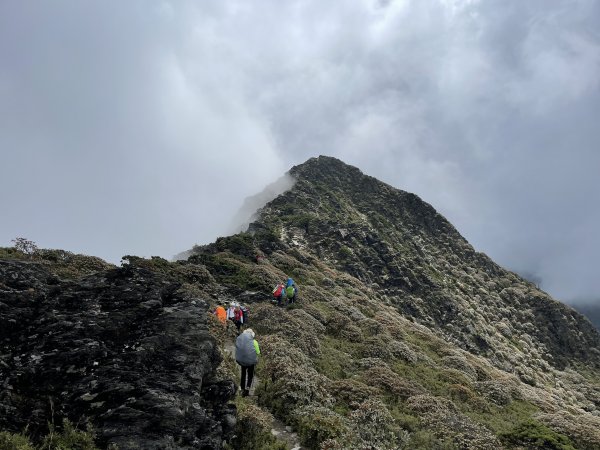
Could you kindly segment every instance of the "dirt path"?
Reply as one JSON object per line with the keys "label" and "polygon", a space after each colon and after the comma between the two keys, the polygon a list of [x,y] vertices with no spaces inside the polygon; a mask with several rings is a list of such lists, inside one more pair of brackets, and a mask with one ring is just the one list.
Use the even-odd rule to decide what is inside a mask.
{"label": "dirt path", "polygon": [[[292,427],[286,425],[276,418],[273,418],[273,422],[271,426],[271,433],[278,439],[286,443],[291,450],[307,450],[300,445],[300,441],[297,433],[293,432]],[[255,389],[259,382],[259,378],[255,373],[252,386],[251,385],[249,400],[255,403],[256,401],[254,395]],[[235,359],[235,343],[231,340],[225,347],[225,352],[233,359]]]}

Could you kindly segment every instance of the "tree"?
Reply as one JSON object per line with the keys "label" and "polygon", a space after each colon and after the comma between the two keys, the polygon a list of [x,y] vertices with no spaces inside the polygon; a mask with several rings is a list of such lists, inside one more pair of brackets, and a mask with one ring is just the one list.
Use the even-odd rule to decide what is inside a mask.
{"label": "tree", "polygon": [[38,248],[36,244],[32,241],[22,237],[18,237],[10,241],[14,243],[14,248],[19,251],[27,255],[31,256],[37,252]]}

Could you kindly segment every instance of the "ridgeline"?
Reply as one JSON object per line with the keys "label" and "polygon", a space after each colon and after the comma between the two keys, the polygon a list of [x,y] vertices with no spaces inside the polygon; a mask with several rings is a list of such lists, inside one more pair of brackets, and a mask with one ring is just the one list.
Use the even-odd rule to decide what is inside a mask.
{"label": "ridgeline", "polygon": [[[415,195],[391,187],[334,158],[320,156],[290,169],[294,185],[261,208],[247,231],[189,250],[187,260],[169,262],[161,258],[125,257],[123,267],[113,267],[97,259],[48,249],[27,255],[12,249],[0,249],[0,376],[4,383],[0,402],[0,442],[23,438],[19,432],[38,445],[50,431],[93,440],[99,448],[190,448],[282,449],[287,444],[270,433],[274,417],[295,430],[304,448],[319,449],[600,449],[600,335],[587,319],[475,250],[444,217]],[[237,367],[225,354],[236,333],[222,328],[210,312],[220,302],[238,301],[250,306],[250,322],[263,351],[257,370],[260,381],[251,397],[236,396]],[[272,288],[290,275],[299,287],[297,303],[283,309],[271,303]]]}

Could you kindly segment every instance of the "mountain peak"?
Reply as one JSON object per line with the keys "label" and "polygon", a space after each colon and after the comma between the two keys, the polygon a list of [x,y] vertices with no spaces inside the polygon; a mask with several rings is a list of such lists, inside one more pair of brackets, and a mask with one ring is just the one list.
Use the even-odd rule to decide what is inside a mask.
{"label": "mountain peak", "polygon": [[276,222],[292,234],[301,228],[306,236],[316,232],[317,225],[323,233],[327,229],[330,234],[336,234],[341,229],[350,236],[349,230],[359,230],[365,236],[377,236],[369,241],[353,242],[360,247],[367,246],[374,240],[388,242],[390,233],[398,233],[410,241],[422,233],[436,239],[440,237],[446,240],[450,239],[451,244],[472,249],[469,245],[450,223],[431,206],[416,195],[393,187],[371,176],[365,175],[361,170],[338,159],[326,155],[308,159],[305,163],[293,167],[288,173],[297,181],[291,188],[267,204],[260,211],[258,224],[270,226]]}
{"label": "mountain peak", "polygon": [[[548,362],[562,368],[574,358],[600,364],[600,354],[590,350],[599,347],[600,337],[590,324],[576,312],[554,300],[527,281],[495,264],[490,258],[474,249],[449,222],[430,205],[415,195],[390,186],[333,157],[319,156],[294,167],[288,173],[297,180],[293,186],[260,209],[257,220],[249,226],[249,232],[260,251],[268,256],[277,252],[294,255],[304,261],[317,260],[371,288],[405,315],[427,326],[442,330],[464,348],[479,354],[494,353],[496,336],[480,332],[485,328],[494,329],[497,321],[513,322],[516,313],[506,305],[529,311],[520,320],[535,316],[540,322],[562,330],[559,334],[538,330],[537,339],[552,355]],[[478,326],[473,326],[473,312],[482,308],[494,310],[494,319],[482,318]],[[219,248],[228,248],[224,240]],[[568,324],[572,319],[576,329]]]}
{"label": "mountain peak", "polygon": [[310,178],[329,177],[342,174],[346,176],[359,176],[364,175],[359,169],[331,156],[320,155],[320,156],[311,158],[303,163],[291,168],[289,172],[292,175],[298,178]]}
{"label": "mountain peak", "polygon": [[301,183],[306,182],[316,185],[321,185],[333,189],[338,189],[342,192],[352,193],[358,189],[363,190],[371,190],[375,187],[382,188],[390,188],[391,187],[373,177],[366,175],[358,168],[333,157],[320,155],[320,156],[311,158],[305,162],[290,169],[289,174]]}

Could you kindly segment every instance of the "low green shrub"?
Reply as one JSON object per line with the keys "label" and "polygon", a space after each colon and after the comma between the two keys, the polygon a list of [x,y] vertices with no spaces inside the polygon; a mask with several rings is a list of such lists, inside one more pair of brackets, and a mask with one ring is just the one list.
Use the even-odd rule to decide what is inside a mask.
{"label": "low green shrub", "polygon": [[13,247],[0,247],[0,259],[27,259],[30,257],[29,256],[20,251],[19,251]]}
{"label": "low green shrub", "polygon": [[90,424],[85,431],[79,429],[68,420],[64,419],[61,427],[57,427],[53,424],[49,424],[49,433],[44,437],[39,445],[33,445],[28,437],[24,432],[19,434],[6,432],[0,432],[0,450],[98,450],[94,442],[94,433]]}
{"label": "low green shrub", "polygon": [[412,450],[458,450],[458,447],[452,442],[440,439],[430,432],[422,430],[410,434],[408,442],[405,448]]}
{"label": "low green shrub", "polygon": [[575,450],[572,441],[566,436],[555,431],[533,419],[522,422],[509,431],[498,435],[503,444],[517,447],[536,448],[551,450]]}
{"label": "low green shrub", "polygon": [[221,254],[200,254],[191,256],[187,261],[197,264],[202,264],[206,266],[216,281],[225,285],[245,290],[256,290],[265,292],[269,292],[272,288],[269,283],[252,274],[245,263],[235,259],[231,255],[219,253]]}
{"label": "low green shrub", "polygon": [[64,418],[62,425],[62,430],[58,431],[53,424],[49,425],[50,430],[47,436],[43,440],[39,450],[97,450],[94,441],[94,434],[90,424],[85,431],[79,430],[68,420]]}
{"label": "low green shrub", "polygon": [[401,428],[409,432],[415,432],[419,430],[421,426],[420,421],[418,417],[414,415],[406,413],[396,406],[390,410],[390,412],[394,418],[396,424]]}
{"label": "low green shrub", "polygon": [[256,248],[254,244],[254,239],[250,233],[240,233],[235,235],[227,237],[221,237],[216,240],[215,245],[219,252],[223,252],[228,251],[234,254],[242,256],[246,258],[254,260],[256,253]]}
{"label": "low green shrub", "polygon": [[467,404],[458,404],[466,415],[470,417],[475,421],[484,425],[498,435],[509,432],[514,429],[517,424],[525,422],[531,419],[532,415],[540,409],[527,401],[515,400],[506,405],[500,406],[487,402],[488,410],[478,410]]}
{"label": "low green shrub", "polygon": [[346,378],[351,373],[352,367],[352,360],[349,354],[330,347],[321,346],[321,353],[319,357],[315,359],[314,364],[318,372],[333,380]]}
{"label": "low green shrub", "polygon": [[239,450],[252,450],[256,449],[273,450],[287,450],[287,445],[274,437],[271,433],[272,416],[257,406],[240,400],[237,404],[238,408],[238,419],[236,425],[235,435],[227,448]]}
{"label": "low green shrub", "polygon": [[353,254],[352,250],[351,249],[347,247],[342,245],[340,248],[338,253],[341,259],[346,260],[352,258]]}
{"label": "low green shrub", "polygon": [[318,448],[320,443],[329,439],[335,439],[340,437],[347,433],[348,424],[344,417],[328,408],[320,406],[306,406],[308,407],[299,408],[294,415],[294,421],[300,436],[304,445],[310,448]]}
{"label": "low green shrub", "polygon": [[287,216],[286,219],[287,223],[298,228],[303,229],[308,233],[309,233],[311,229],[311,225],[317,222],[318,218],[316,216],[309,214],[303,213],[301,214],[295,214]]}
{"label": "low green shrub", "polygon": [[0,433],[0,450],[34,450],[33,446],[29,440],[28,437],[22,434],[18,434],[10,433],[5,431]]}

